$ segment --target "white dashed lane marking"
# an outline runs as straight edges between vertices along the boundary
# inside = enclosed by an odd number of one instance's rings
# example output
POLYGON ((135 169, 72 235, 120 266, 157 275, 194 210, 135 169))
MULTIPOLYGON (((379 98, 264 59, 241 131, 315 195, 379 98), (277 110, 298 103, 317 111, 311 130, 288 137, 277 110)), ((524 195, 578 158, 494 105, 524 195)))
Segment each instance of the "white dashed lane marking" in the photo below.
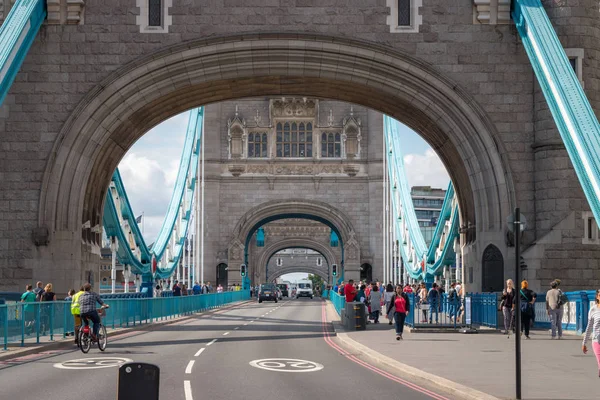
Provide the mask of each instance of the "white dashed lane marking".
POLYGON ((207 343, 206 347, 207 346, 209 346, 213 344, 217 341, 217 339, 213 339, 211 342, 207 343))
POLYGON ((195 362, 194 360, 190 360, 186 368, 185 373, 187 374, 191 374, 193 366, 195 362))
POLYGON ((223 336, 229 335, 230 333, 231 332, 227 332, 223 333, 223 336))
POLYGON ((205 349, 206 348, 203 348, 199 349, 197 353, 196 352, 195 357, 198 357, 205 349))
POLYGON ((184 381, 184 388, 185 396, 185 400, 193 400, 192 394, 191 385, 190 381, 184 381))

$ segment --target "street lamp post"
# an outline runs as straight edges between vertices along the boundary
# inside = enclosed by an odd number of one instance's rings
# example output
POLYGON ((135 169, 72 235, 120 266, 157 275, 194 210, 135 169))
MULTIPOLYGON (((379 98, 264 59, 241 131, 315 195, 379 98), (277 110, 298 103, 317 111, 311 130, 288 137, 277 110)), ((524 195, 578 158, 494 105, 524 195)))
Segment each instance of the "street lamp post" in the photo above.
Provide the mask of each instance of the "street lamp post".
MULTIPOLYGON (((520 285, 521 278, 520 263, 520 240, 521 232, 525 229, 526 223, 526 219, 520 215, 520 208, 516 208, 513 216, 510 216, 508 220, 508 229, 514 233, 515 247, 515 285, 517 290, 520 285)), ((521 382, 521 338, 520 334, 521 330, 521 311, 520 304, 521 302, 520 293, 517 293, 515 297, 515 326, 516 330, 515 339, 515 361, 516 383, 516 399, 518 400, 522 399, 521 382)))

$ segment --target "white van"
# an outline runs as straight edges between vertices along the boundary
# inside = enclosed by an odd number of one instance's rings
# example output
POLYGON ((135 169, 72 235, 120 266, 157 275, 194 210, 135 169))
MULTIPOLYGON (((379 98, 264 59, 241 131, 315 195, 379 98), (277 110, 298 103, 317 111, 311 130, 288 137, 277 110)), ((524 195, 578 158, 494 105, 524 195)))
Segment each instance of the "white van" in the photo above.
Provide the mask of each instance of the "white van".
POLYGON ((313 296, 312 281, 311 281, 307 279, 302 279, 304 280, 299 280, 297 283, 296 298, 303 297, 310 297, 312 300, 313 296))

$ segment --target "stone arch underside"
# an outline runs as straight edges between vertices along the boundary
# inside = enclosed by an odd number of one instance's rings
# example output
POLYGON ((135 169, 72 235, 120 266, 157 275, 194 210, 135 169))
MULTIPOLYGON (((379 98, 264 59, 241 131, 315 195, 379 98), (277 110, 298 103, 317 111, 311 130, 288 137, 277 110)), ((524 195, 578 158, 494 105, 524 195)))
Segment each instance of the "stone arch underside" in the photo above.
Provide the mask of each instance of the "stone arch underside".
MULTIPOLYGON (((339 100, 366 106, 398 119, 422 135, 438 154, 445 165, 456 188, 461 212, 461 225, 467 228, 465 242, 474 241, 475 232, 503 232, 503 223, 514 203, 514 191, 505 151, 493 125, 481 108, 468 93, 427 64, 407 54, 383 45, 339 37, 286 33, 261 33, 220 37, 177 44, 139 59, 114 72, 83 99, 63 127, 57 139, 45 173, 40 200, 39 225, 49 229, 52 238, 74 242, 81 237, 88 242, 100 242, 100 236, 82 228, 82 222, 90 221, 92 227, 101 223, 104 198, 111 174, 132 144, 155 125, 190 108, 230 99, 258 96, 307 96, 339 100)), ((72 257, 84 257, 77 249, 72 257)))
POLYGON ((272 274, 269 274, 268 279, 269 283, 273 281, 277 278, 289 273, 307 273, 319 276, 326 282, 328 283, 328 274, 321 269, 317 267, 286 267, 272 274))
MULTIPOLYGON (((230 266, 230 271, 234 271, 245 260, 244 253, 246 249, 245 243, 255 230, 266 221, 275 218, 314 218, 329 224, 337 230, 342 244, 346 252, 345 265, 349 271, 358 270, 360 263, 360 257, 361 251, 358 238, 349 218, 345 213, 328 203, 312 200, 286 199, 266 202, 256 206, 245 213, 238 221, 233 231, 228 250, 228 262, 230 266)), ((266 264, 271 255, 280 250, 292 247, 306 247, 318 251, 326 257, 328 262, 332 260, 339 261, 330 249, 317 241, 304 238, 288 238, 274 243, 267 246, 268 251, 262 251, 261 255, 269 255, 258 260, 259 269, 266 264)))
MULTIPOLYGON (((287 238, 283 240, 280 240, 266 247, 258 254, 256 268, 264 269, 270 260, 278 251, 290 248, 302 248, 314 250, 322 255, 324 259, 322 267, 315 266, 314 268, 310 268, 311 271, 315 273, 319 272, 319 275, 327 279, 329 270, 331 265, 339 262, 335 254, 330 248, 315 240, 300 237, 298 238, 287 238)), ((306 271, 300 271, 301 267, 289 267, 285 266, 276 270, 275 275, 279 276, 281 271, 287 271, 295 268, 299 270, 297 272, 308 272, 306 271)), ((268 278, 271 279, 272 274, 268 274, 268 278)), ((289 272, 296 272, 290 270, 289 272)))

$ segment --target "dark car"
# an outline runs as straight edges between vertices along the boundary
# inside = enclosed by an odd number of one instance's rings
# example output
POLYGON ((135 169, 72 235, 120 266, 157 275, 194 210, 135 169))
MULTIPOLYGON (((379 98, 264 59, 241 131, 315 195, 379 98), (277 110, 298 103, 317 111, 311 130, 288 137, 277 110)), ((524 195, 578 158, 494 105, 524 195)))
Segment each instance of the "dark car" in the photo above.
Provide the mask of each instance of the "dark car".
POLYGON ((290 297, 288 286, 287 284, 277 284, 277 286, 281 291, 283 297, 290 297))
POLYGON ((262 303, 263 300, 268 301, 274 301, 276 304, 278 300, 278 292, 277 288, 275 284, 271 284, 267 283, 265 284, 261 284, 259 292, 258 299, 259 303, 262 303))

